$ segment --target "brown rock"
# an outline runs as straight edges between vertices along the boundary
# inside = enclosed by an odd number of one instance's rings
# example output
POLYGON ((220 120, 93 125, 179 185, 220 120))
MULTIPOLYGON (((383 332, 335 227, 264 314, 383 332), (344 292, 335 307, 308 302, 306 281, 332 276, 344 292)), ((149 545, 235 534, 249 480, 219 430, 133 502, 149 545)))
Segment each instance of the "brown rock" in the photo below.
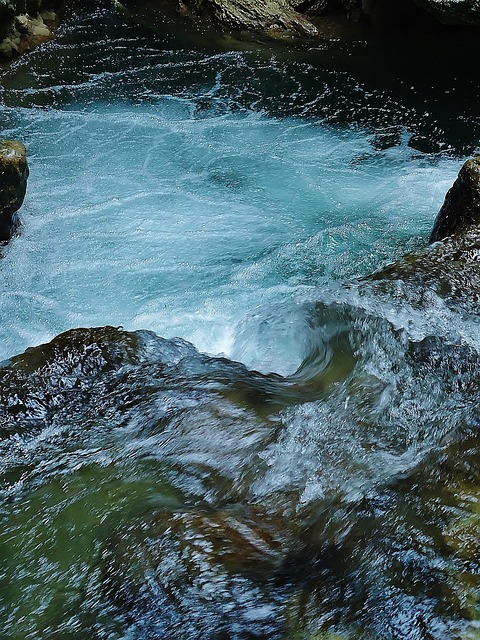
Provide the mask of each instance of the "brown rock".
POLYGON ((18 226, 18 218, 16 215, 17 210, 21 207, 25 196, 29 171, 26 156, 26 150, 23 144, 17 141, 4 140, 0 142, 0 241, 6 241, 10 239, 18 226))

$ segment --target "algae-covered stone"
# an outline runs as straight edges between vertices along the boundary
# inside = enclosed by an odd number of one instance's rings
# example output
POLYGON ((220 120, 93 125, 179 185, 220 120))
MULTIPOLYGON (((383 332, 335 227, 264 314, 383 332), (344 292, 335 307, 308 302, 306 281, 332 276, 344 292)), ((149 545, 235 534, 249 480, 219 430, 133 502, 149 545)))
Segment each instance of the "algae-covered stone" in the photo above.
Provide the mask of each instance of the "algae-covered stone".
POLYGON ((27 162, 25 146, 21 142, 5 140, 0 142, 0 241, 6 241, 10 239, 18 225, 18 219, 16 215, 17 210, 21 207, 25 196, 29 171, 27 162))

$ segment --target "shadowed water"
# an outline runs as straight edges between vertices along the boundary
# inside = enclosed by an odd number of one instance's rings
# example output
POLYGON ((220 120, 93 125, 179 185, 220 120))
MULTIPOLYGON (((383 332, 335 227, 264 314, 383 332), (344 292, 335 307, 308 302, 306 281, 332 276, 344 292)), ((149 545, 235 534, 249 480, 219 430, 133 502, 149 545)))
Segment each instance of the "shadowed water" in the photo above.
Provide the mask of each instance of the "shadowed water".
POLYGON ((417 640, 478 638, 478 402, 479 342, 475 237, 468 248, 424 250, 434 218, 467 153, 478 147, 478 116, 469 113, 479 90, 462 71, 448 85, 464 100, 450 101, 442 73, 422 77, 423 61, 413 73, 408 54, 404 65, 370 67, 385 43, 324 43, 311 49, 220 39, 204 45, 180 23, 138 24, 107 6, 93 13, 79 6, 66 20, 57 40, 36 49, 3 73, 2 136, 20 138, 27 146, 31 174, 20 235, 2 250, 0 300, 0 451, 1 503, 0 636, 5 638, 194 639, 417 640))

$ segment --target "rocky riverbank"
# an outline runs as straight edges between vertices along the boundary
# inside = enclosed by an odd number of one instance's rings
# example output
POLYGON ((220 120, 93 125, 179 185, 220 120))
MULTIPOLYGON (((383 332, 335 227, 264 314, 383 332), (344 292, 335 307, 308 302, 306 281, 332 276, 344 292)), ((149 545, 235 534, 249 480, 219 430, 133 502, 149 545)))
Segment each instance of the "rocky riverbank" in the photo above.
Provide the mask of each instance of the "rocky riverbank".
MULTIPOLYGON (((400 28, 405 29, 443 24, 453 26, 480 27, 480 0, 267 0, 260 2, 253 0, 131 0, 112 0, 113 3, 133 13, 146 11, 160 13, 175 11, 196 21, 234 31, 241 30, 266 33, 275 37, 301 37, 314 38, 328 35, 342 38, 346 31, 359 27, 380 31, 400 28)), ((52 38, 64 5, 69 3, 62 0, 34 0, 24 3, 14 0, 0 0, 0 60, 9 60, 43 42, 52 38)))
POLYGON ((480 1, 474 0, 361 0, 268 0, 262 3, 255 0, 159 0, 146 2, 142 0, 121 0, 131 10, 147 4, 150 9, 163 11, 174 8, 183 15, 221 25, 229 29, 261 31, 275 35, 306 36, 310 37, 321 36, 332 29, 332 21, 338 23, 361 24, 381 31, 386 29, 407 28, 435 24, 463 26, 480 26, 480 1))

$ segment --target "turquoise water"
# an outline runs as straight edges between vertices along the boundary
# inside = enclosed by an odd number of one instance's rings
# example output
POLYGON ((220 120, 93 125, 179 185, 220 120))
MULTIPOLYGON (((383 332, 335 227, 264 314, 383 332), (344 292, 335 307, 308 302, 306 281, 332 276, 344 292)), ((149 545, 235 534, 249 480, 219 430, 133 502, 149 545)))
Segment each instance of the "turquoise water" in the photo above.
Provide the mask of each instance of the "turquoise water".
MULTIPOLYGON (((159 36, 124 24, 120 16, 106 12, 95 27, 101 36, 113 32, 99 47, 89 27, 88 17, 67 23, 64 36, 16 63, 4 80, 4 106, 5 136, 18 137, 27 145, 31 175, 22 217, 22 233, 5 251, 1 305, 2 316, 0 357, 7 357, 71 327, 111 324, 131 329, 150 329, 165 337, 183 337, 208 354, 223 354, 260 370, 292 374, 305 355, 304 337, 296 326, 303 323, 302 300, 317 297, 319 289, 370 272, 415 247, 424 245, 436 214, 462 162, 463 156, 420 152, 408 145, 414 133, 401 123, 410 108, 383 108, 393 119, 374 128, 351 123, 332 124, 318 115, 322 96, 334 102, 324 114, 336 113, 352 92, 367 100, 356 78, 332 70, 315 80, 311 64, 277 59, 278 53, 265 50, 219 53, 163 49, 159 36), (295 105, 302 93, 316 94, 310 102, 310 117, 299 115, 295 105), (280 107, 277 87, 284 91, 280 107), (270 64, 272 78, 264 77, 270 64)), ((396 104, 394 96, 381 95, 371 103, 379 102, 396 104)))
POLYGON ((26 140, 31 172, 28 195, 22 213, 22 231, 5 252, 3 271, 2 315, 12 321, 1 328, 3 358, 73 327, 112 324, 131 329, 148 328, 165 337, 184 337, 209 354, 224 354, 261 370, 292 374, 304 356, 297 323, 302 323, 301 300, 318 296, 317 290, 339 280, 365 274, 422 242, 457 170, 459 160, 423 158, 404 144, 383 152, 373 152, 367 133, 321 126, 313 122, 271 118, 254 112, 197 118, 192 100, 161 96, 153 105, 98 104, 93 108, 15 112, 19 125, 8 133, 26 140))
POLYGON ((24 56, 3 73, 2 136, 21 139, 27 146, 30 174, 20 233, 4 248, 0 266, 0 359, 5 360, 73 328, 113 326, 140 333, 126 334, 112 330, 72 333, 3 366, 0 372, 1 568, 0 638, 193 639, 417 640, 478 638, 478 388, 480 336, 475 293, 466 282, 457 298, 441 293, 445 273, 422 280, 393 274, 371 281, 361 278, 425 247, 436 214, 463 161, 478 147, 477 86, 459 72, 449 83, 442 74, 421 75, 425 60, 412 69, 387 48, 375 71, 367 64, 379 44, 326 42, 311 49, 218 40, 202 46, 173 21, 148 28, 106 7, 93 13, 81 5, 66 18, 57 39, 24 56))

